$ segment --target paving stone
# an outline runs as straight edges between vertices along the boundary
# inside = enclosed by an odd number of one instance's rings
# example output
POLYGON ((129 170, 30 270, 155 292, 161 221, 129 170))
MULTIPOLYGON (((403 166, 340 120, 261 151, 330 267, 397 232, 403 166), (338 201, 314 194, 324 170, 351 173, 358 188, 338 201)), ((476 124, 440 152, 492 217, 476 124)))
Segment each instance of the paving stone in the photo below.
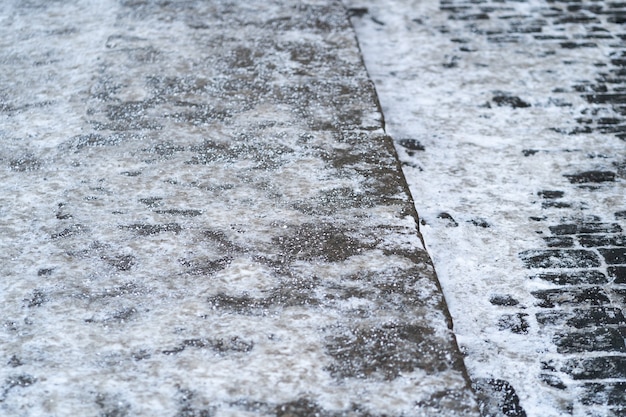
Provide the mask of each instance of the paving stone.
POLYGON ((622 325, 626 324, 626 320, 619 308, 605 307, 590 307, 592 308, 568 310, 555 310, 543 311, 536 313, 536 318, 539 324, 543 326, 566 326, 580 329, 585 328, 590 328, 605 327, 608 325, 622 325))
POLYGON ((546 209, 551 208, 562 208, 560 209, 567 208, 571 208, 572 204, 567 202, 555 201, 546 201, 542 202, 542 208, 546 209))
POLYGON ((597 357, 578 359, 573 359, 566 361, 561 371, 566 373, 576 380, 607 379, 615 378, 622 379, 626 378, 626 357, 622 356, 602 356, 597 357))
POLYGON ((620 225, 616 223, 602 223, 596 222, 594 223, 570 224, 562 224, 554 226, 550 226, 549 228, 552 233, 556 235, 590 234, 605 233, 617 233, 623 231, 620 225))
POLYGON ((561 310, 556 311, 550 310, 536 313, 536 319, 538 323, 542 326, 562 326, 570 315, 569 313, 561 310))
POLYGON ((566 323, 569 326, 580 328, 597 326, 598 327, 602 327, 606 325, 610 325, 625 324, 626 320, 623 315, 621 310, 618 308, 610 308, 595 307, 588 309, 575 309, 573 317, 569 318, 566 323))
POLYGON ((563 381, 558 376, 551 374, 540 374, 540 379, 545 383, 551 387, 561 390, 563 390, 567 389, 567 387, 563 381))
POLYGON ((593 383, 584 384, 583 387, 584 393, 582 397, 582 403, 589 405, 611 405, 626 406, 626 397, 624 394, 626 391, 626 382, 618 382, 614 383, 609 383, 605 384, 593 383))
POLYGON ((551 308, 557 305, 572 305, 576 306, 589 305, 600 305, 609 304, 610 301, 605 291, 599 287, 594 287, 590 288, 559 289, 551 290, 546 290, 534 291, 530 294, 539 299, 542 300, 539 306, 547 308, 551 308))
POLYGON ((604 284, 608 282, 607 276, 598 270, 581 270, 581 271, 549 273, 538 274, 530 278, 536 278, 559 285, 591 285, 604 284))
POLYGON ((626 94, 595 94, 591 95, 586 95, 587 100, 591 103, 598 104, 622 104, 626 99, 626 94))
POLYGON ((519 304, 519 301, 513 297, 509 295, 492 295, 490 298, 490 303, 494 305, 503 306, 515 306, 519 304))
POLYGON ((414 139, 410 139, 406 138, 408 139, 400 139, 399 138, 398 143, 405 148, 412 151, 424 151, 425 149, 424 147, 418 140, 414 139))
POLYGON ((607 268, 608 273, 610 277, 614 279, 613 283, 618 284, 626 284, 626 267, 618 267, 612 266, 607 268))
POLYGON ((527 319, 528 314, 524 313, 518 313, 514 314, 506 314, 501 316, 498 320, 497 325, 499 330, 508 330, 514 333, 519 334, 527 334, 530 326, 527 319))
POLYGON ((548 199, 554 199, 561 198, 565 195, 565 191, 555 190, 545 190, 538 192, 538 195, 543 198, 548 199))
POLYGON ((577 233, 578 231, 578 225, 574 224, 560 224, 562 225, 550 226, 549 228, 552 233, 556 235, 573 235, 577 233))
POLYGON ((615 181, 616 176, 614 172, 608 171, 587 171, 574 174, 568 174, 564 175, 570 182, 574 184, 587 183, 598 183, 611 182, 615 181))
POLYGON ((626 264, 626 248, 620 248, 608 249, 600 248, 598 250, 608 264, 626 264))
POLYGON ((626 407, 618 407, 620 406, 612 407, 602 407, 592 406, 588 411, 589 417, 621 417, 626 415, 626 407), (597 409, 600 408, 600 410, 597 409))
POLYGON ((626 246, 626 236, 622 235, 615 236, 605 235, 582 235, 577 237, 581 245, 585 247, 602 247, 617 246, 619 247, 626 246))
POLYGON ((583 332, 560 333, 556 335, 553 340, 557 348, 557 352, 562 353, 574 353, 602 351, 607 352, 625 352, 626 348, 623 337, 617 329, 609 328, 606 328, 583 332))
POLYGON ((437 214, 437 218, 447 220, 449 223, 448 227, 458 227, 458 223, 455 220, 449 213, 444 212, 437 214))
POLYGON ((593 251, 579 250, 551 249, 553 250, 531 250, 520 253, 521 258, 527 268, 592 268, 601 266, 598 256, 593 251))
POLYGON ((612 297, 616 303, 621 303, 622 305, 626 304, 626 288, 622 287, 612 287, 610 291, 612 297))
MULTIPOLYGON (((424 327, 413 325, 400 326, 386 325, 379 328, 371 329, 352 329, 344 336, 339 336, 328 340, 326 346, 327 351, 336 360, 328 367, 331 374, 344 378, 366 378, 372 375, 381 374, 383 378, 390 380, 396 379, 402 373, 410 373, 417 369, 427 369, 432 372, 442 371, 450 365, 442 365, 449 362, 445 357, 445 352, 430 344, 428 337, 430 330, 424 327)), ((458 361, 454 366, 463 368, 462 362, 458 361)))
POLYGON ((546 243, 547 247, 552 248, 570 248, 574 246, 574 238, 566 236, 564 237, 560 236, 552 237, 545 237, 543 238, 546 243))
POLYGON ((482 416, 496 416, 519 417, 526 417, 527 415, 524 409, 521 407, 519 398, 513 386, 508 381, 497 379, 478 379, 473 383, 473 387, 476 392, 480 402, 480 410, 482 416))
POLYGON ((515 96, 505 95, 496 95, 491 99, 499 106, 508 106, 514 108, 526 108, 532 106, 520 98, 515 96))

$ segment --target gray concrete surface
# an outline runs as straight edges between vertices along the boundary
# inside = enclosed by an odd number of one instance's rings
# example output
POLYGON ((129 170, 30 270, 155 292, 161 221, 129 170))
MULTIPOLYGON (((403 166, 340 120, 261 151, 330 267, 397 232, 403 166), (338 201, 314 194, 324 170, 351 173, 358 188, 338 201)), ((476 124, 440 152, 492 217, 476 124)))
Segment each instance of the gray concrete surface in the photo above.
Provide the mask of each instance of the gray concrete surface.
POLYGON ((70 1, 41 1, 5 1, 0 16, 0 257, 0 359, 0 416, 471 416, 477 412, 433 267, 417 230, 417 217, 390 139, 385 135, 374 90, 366 73, 344 7, 337 1, 70 1))

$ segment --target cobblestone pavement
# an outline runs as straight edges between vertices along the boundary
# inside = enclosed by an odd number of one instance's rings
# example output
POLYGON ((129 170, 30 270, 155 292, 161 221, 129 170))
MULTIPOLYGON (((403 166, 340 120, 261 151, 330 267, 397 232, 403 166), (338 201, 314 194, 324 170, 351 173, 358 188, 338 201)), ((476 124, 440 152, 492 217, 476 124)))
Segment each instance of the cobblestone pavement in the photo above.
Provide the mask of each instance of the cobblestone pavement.
POLYGON ((344 7, 339 1, 211 1, 111 0, 25 1, 2 1, 0 24, 0 415, 14 417, 109 416, 219 417, 224 416, 477 416, 477 409, 436 276, 417 229, 417 217, 390 138, 384 132, 374 88, 365 71, 344 7))
POLYGON ((524 416, 626 416, 626 318, 626 104, 626 2, 575 0, 492 1, 488 0, 443 0, 438 1, 349 1, 367 66, 380 94, 389 133, 394 137, 422 220, 422 227, 453 315, 455 326, 477 393, 492 393, 481 404, 485 415, 524 416), (497 392, 502 393, 501 401, 493 401, 497 392))

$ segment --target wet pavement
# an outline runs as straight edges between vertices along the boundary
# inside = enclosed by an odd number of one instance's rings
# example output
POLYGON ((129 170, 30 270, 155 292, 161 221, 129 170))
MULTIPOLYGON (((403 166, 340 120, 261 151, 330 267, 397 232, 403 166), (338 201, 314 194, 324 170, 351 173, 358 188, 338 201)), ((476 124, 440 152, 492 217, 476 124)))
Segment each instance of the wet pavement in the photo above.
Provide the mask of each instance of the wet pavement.
POLYGON ((8 416, 477 416, 477 408, 433 266, 418 232, 417 216, 390 137, 385 133, 376 94, 365 68, 343 4, 333 1, 206 2, 202 1, 14 1, 5 1, 0 16, 0 176, 1 279, 0 376, 0 414, 8 416))

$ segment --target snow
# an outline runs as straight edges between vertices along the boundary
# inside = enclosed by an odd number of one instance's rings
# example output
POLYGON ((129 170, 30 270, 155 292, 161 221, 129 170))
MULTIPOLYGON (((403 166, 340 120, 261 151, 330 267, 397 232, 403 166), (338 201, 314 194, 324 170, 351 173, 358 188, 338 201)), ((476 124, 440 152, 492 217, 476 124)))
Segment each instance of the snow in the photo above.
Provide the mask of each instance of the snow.
MULTIPOLYGON (((375 83, 385 116, 386 130, 394 139, 421 221, 421 230, 434 264, 453 318, 454 329, 472 379, 499 378, 512 383, 528 416, 562 416, 576 399, 575 394, 552 388, 540 382, 541 362, 561 358, 551 341, 552 335, 542 331, 535 320, 536 306, 530 291, 554 286, 527 278, 531 273, 520 261, 520 252, 544 247, 545 228, 528 218, 548 214, 558 222, 559 211, 541 210, 538 194, 540 190, 566 190, 566 197, 575 199, 583 210, 573 211, 578 218, 591 214, 614 220, 613 212, 624 205, 624 187, 619 183, 596 192, 574 187, 562 175, 607 165, 606 156, 620 155, 625 145, 613 136, 596 133, 568 137, 551 128, 569 129, 575 126, 574 120, 589 104, 576 92, 563 93, 557 97, 572 106, 560 107, 552 92, 555 87, 569 88, 580 80, 593 80, 597 69, 592 63, 606 60, 610 47, 570 50, 557 48, 550 53, 530 37, 517 44, 488 42, 486 37, 470 31, 466 22, 449 20, 436 0, 410 0, 368 1, 348 0, 347 7, 367 7, 368 14, 352 18, 368 71, 375 83), (527 334, 516 334, 497 328, 501 315, 519 313, 525 314, 530 326, 527 334), (527 108, 498 107, 492 97, 503 93, 519 97, 532 106, 527 108), (492 295, 509 295, 520 302, 516 307, 493 306, 490 302, 492 295), (401 145, 403 139, 416 139, 426 150, 411 150, 401 145), (450 42, 454 38, 468 40, 474 52, 460 52, 458 43, 450 42), (524 157, 523 150, 539 150, 531 157, 524 157), (604 160, 594 159, 588 155, 605 155, 604 160)), ((544 1, 508 2, 509 15, 536 14, 544 1)), ((585 29, 571 25, 568 36, 585 29)), ((589 411, 574 407, 574 414, 583 416, 589 411)), ((565 375, 560 375, 568 386, 572 381, 565 375)), ((494 19, 483 24, 498 25, 494 19)))
POLYGON ((188 2, 49 1, 5 2, 0 37, 0 80, 0 235, 0 316, 0 414, 19 416, 87 416, 278 415, 278 410, 298 407, 329 415, 475 415, 476 406, 460 363, 433 270, 419 236, 410 198, 403 187, 394 153, 384 133, 371 86, 341 3, 324 1, 188 2))

